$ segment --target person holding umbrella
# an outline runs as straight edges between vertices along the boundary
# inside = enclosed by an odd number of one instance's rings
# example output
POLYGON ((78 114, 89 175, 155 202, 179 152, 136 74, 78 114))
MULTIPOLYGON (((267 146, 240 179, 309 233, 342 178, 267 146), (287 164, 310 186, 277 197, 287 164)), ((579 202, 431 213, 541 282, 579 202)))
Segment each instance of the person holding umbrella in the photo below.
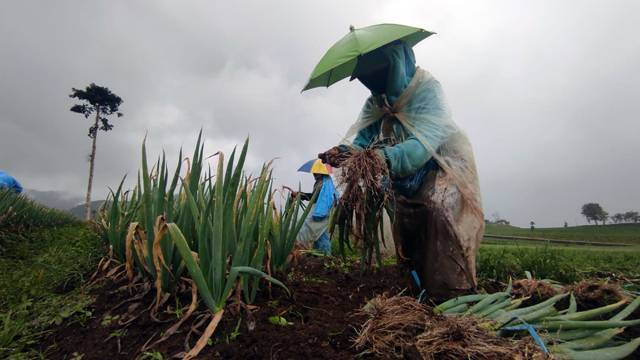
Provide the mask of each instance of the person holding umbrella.
POLYGON ((474 291, 477 285, 475 259, 484 231, 484 219, 473 151, 466 135, 453 121, 439 82, 429 72, 416 66, 412 46, 434 33, 418 28, 392 24, 381 24, 358 29, 351 27, 349 33, 330 48, 316 67, 303 91, 311 88, 330 85, 344 78, 356 79, 370 90, 371 94, 367 99, 356 122, 349 130, 345 139, 356 137, 319 155, 323 161, 337 168, 354 151, 373 148, 385 161, 389 169, 394 196, 391 212, 393 235, 399 261, 418 274, 418 283, 432 299, 442 299, 474 291))
POLYGON ((312 208, 300 231, 297 236, 297 243, 306 248, 313 248, 318 250, 327 255, 331 255, 331 243, 328 231, 329 215, 332 208, 337 200, 338 195, 330 174, 331 170, 331 166, 323 163, 318 159, 314 159, 307 162, 300 167, 297 171, 306 172, 313 174, 315 181, 312 193, 297 192, 286 186, 282 187, 288 189, 293 197, 300 196, 302 200, 310 201, 315 193, 318 193, 315 203, 311 205, 312 208))

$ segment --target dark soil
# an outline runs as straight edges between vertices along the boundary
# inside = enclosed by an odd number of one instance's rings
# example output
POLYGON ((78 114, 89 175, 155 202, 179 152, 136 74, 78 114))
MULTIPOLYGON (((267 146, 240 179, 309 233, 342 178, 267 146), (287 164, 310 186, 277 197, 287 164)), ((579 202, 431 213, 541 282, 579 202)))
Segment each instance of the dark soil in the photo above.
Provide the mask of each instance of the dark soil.
MULTIPOLYGON (((409 276, 396 267, 386 266, 374 273, 359 276, 359 263, 347 266, 334 259, 307 258, 302 260, 287 279, 280 277, 292 292, 291 298, 274 286, 271 298, 266 289, 259 294, 255 304, 257 308, 247 317, 247 310, 234 314, 235 305, 228 306, 223 318, 214 335, 213 342, 202 351, 198 359, 353 359, 357 353, 351 344, 355 334, 354 327, 359 327, 365 319, 352 314, 370 299, 385 292, 391 295, 397 294, 410 285, 409 276), (269 316, 283 316, 291 325, 282 326, 271 324, 269 316), (249 332, 249 325, 254 325, 254 329, 249 332)), ((83 360, 92 359, 136 359, 142 357, 141 348, 154 335, 153 342, 177 320, 177 316, 161 312, 157 318, 169 320, 164 323, 155 322, 145 310, 153 302, 154 290, 149 291, 143 299, 126 303, 116 309, 113 307, 134 296, 121 287, 127 282, 116 283, 106 279, 102 286, 92 291, 97 298, 91 310, 94 315, 84 323, 70 321, 55 329, 39 346, 49 359, 70 359, 73 353, 84 354, 83 360), (140 316, 124 326, 117 322, 126 319, 127 307, 130 313, 140 316), (110 321, 116 314, 121 317, 110 321)), ((206 311, 201 304, 199 314, 195 314, 181 327, 180 331, 147 352, 159 351, 167 357, 185 351, 185 338, 190 329, 206 311)), ((190 295, 186 292, 179 296, 183 308, 189 305, 190 295)), ((194 345, 199 335, 193 334, 189 340, 190 347, 194 345)), ((166 305, 175 308, 175 300, 169 300, 166 305)), ((206 323, 199 330, 204 330, 206 323)))
MULTIPOLYGON (((407 273, 394 266, 386 266, 376 272, 360 276, 358 264, 346 265, 335 259, 304 258, 288 276, 278 276, 292 292, 291 298, 275 286, 270 297, 267 289, 263 289, 255 303, 257 308, 249 315, 245 309, 237 313, 233 304, 228 306, 210 344, 199 355, 198 359, 352 359, 359 353, 352 345, 356 335, 355 328, 360 328, 366 319, 365 315, 354 315, 367 301, 381 294, 395 295, 412 285, 407 273), (282 316, 292 325, 276 326, 268 320, 272 316, 282 316)), ((152 288, 140 299, 127 301, 144 292, 139 289, 130 292, 126 290, 126 280, 114 281, 107 278, 91 291, 96 300, 90 309, 93 315, 87 320, 74 318, 53 329, 38 346, 48 359, 71 359, 83 354, 82 359, 162 359, 150 356, 155 352, 163 353, 165 359, 185 351, 185 340, 190 329, 208 313, 202 304, 194 315, 169 339, 145 351, 140 351, 146 343, 151 343, 178 320, 177 316, 166 310, 176 308, 176 298, 171 298, 157 316, 161 322, 152 319, 147 308, 154 302, 155 292, 152 288), (126 324, 120 323, 132 318, 136 318, 126 324)), ((181 306, 185 310, 191 301, 189 288, 177 295, 181 306)), ((481 285, 489 292, 504 290, 504 283, 486 282, 481 285)), ((625 330, 624 338, 629 339, 640 336, 640 326, 625 330)), ((193 346, 200 335, 194 333, 189 338, 189 346, 193 346)), ((404 353, 407 358, 420 358, 416 348, 414 354, 404 353)), ((640 358, 639 349, 629 359, 640 358)), ((629 318, 640 318, 640 309, 629 318)), ((201 332, 208 321, 199 327, 201 332)), ((585 306, 579 304, 580 311, 585 306)))

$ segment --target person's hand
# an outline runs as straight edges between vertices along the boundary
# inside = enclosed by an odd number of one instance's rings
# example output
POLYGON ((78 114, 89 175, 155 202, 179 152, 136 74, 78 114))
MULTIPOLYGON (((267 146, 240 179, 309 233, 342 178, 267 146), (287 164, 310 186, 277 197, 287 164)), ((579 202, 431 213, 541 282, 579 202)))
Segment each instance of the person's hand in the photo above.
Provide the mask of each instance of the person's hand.
POLYGON ((298 196, 298 192, 293 190, 293 189, 287 186, 284 186, 283 184, 282 188, 286 190, 290 191, 290 193, 291 197, 295 197, 294 198, 298 196))
POLYGON ((322 162, 330 165, 337 168, 347 159, 350 157, 352 149, 345 145, 339 145, 328 150, 323 153, 318 154, 318 158, 322 160, 322 162))

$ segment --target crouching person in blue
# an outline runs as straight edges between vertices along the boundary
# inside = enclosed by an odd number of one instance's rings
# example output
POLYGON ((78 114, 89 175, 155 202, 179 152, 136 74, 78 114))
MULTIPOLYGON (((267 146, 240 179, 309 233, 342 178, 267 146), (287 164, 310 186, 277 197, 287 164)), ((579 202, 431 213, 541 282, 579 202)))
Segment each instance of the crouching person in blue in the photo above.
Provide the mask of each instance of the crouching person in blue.
POLYGON ((315 179, 312 193, 296 192, 292 190, 292 196, 300 196, 302 200, 308 201, 312 198, 314 193, 318 191, 318 196, 309 213, 298 235, 296 240, 298 244, 305 248, 313 248, 318 250, 327 255, 331 255, 331 242, 328 230, 330 212, 337 200, 338 196, 335 186, 329 173, 327 165, 322 163, 320 160, 316 160, 311 168, 311 172, 315 179))

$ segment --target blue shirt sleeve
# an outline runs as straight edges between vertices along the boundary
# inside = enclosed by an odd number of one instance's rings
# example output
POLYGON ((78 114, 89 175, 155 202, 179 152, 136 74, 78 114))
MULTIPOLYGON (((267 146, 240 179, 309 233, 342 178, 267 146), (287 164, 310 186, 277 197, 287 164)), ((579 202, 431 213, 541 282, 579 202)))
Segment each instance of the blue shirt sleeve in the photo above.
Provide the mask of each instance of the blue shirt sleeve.
MULTIPOLYGON (((381 151, 387 161, 391 174, 392 178, 399 178, 413 175, 417 170, 421 168, 431 159, 432 155, 413 134, 404 141, 393 146, 384 147, 381 151)), ((352 144, 357 148, 362 149, 368 148, 372 141, 380 133, 380 121, 375 123, 359 131, 352 144)))
POLYGON ((392 178, 400 178, 412 175, 419 169, 423 167, 432 156, 432 155, 420 142, 416 137, 412 135, 404 141, 393 146, 386 147, 382 149, 385 157, 388 163, 392 178))

